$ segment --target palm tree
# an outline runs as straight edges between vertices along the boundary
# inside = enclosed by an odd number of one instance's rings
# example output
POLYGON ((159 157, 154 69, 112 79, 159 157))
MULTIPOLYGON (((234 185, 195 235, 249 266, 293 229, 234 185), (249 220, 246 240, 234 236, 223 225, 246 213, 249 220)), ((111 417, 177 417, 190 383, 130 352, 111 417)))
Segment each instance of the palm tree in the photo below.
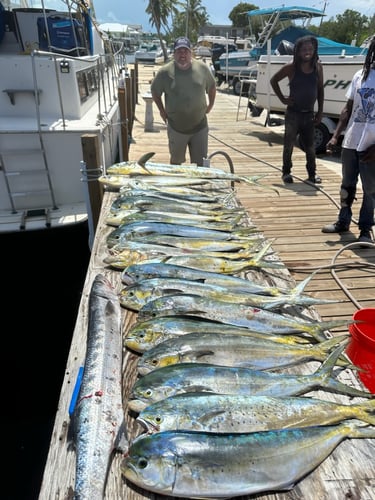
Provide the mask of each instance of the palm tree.
POLYGON ((197 35, 199 32, 199 28, 207 23, 209 19, 206 8, 202 4, 201 0, 186 0, 186 29, 185 33, 188 38, 192 37, 192 34, 197 35))
POLYGON ((163 52, 164 56, 164 60, 167 61, 168 59, 167 49, 165 45, 161 31, 162 27, 169 33, 169 17, 178 12, 176 5, 180 3, 172 0, 149 0, 149 3, 145 11, 150 15, 149 19, 151 25, 155 27, 163 52))

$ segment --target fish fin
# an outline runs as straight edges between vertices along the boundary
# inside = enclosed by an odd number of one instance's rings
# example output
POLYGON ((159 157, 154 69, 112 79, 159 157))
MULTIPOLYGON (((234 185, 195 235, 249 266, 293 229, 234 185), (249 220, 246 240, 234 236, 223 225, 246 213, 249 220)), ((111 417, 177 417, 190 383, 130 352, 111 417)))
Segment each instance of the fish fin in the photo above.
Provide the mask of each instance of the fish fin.
POLYGON ((195 356, 198 360, 199 359, 206 356, 212 356, 215 354, 214 351, 210 350, 199 350, 191 352, 195 355, 195 356))
POLYGON ((207 412, 206 412, 197 419, 200 424, 204 426, 210 425, 211 421, 216 417, 221 415, 225 415, 226 411, 226 410, 222 409, 224 410, 218 410, 207 412))
POLYGON ((353 387, 347 385, 342 383, 333 377, 333 370, 339 357, 340 357, 346 345, 340 345, 331 353, 327 359, 315 373, 321 376, 322 380, 322 386, 329 390, 350 396, 357 397, 365 397, 370 398, 374 397, 370 392, 358 390, 353 387))
POLYGON ((145 153, 145 154, 141 156, 137 162, 139 166, 145 167, 146 162, 152 157, 155 155, 155 152, 148 152, 150 153, 145 153))

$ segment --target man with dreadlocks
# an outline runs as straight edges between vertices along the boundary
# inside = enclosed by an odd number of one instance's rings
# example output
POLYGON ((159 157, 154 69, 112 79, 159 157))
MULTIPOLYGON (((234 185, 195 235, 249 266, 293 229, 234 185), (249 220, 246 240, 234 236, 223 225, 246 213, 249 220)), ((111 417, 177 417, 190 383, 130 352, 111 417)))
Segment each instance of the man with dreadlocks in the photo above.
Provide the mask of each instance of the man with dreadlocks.
POLYGON ((322 66, 318 59, 318 50, 317 39, 313 36, 305 36, 298 39, 295 44, 293 61, 286 64, 271 77, 270 83, 276 95, 282 103, 286 105, 283 156, 282 177, 283 183, 293 183, 293 178, 291 174, 293 149, 298 133, 304 147, 306 158, 306 167, 309 181, 313 183, 321 183, 321 179, 316 174, 316 159, 314 139, 315 133, 314 127, 321 122, 322 116, 324 96, 323 81, 323 71, 322 66), (278 83, 285 78, 289 79, 289 96, 284 96, 278 83), (317 100, 317 112, 314 114, 314 105, 317 100))
POLYGON ((340 209, 338 219, 335 223, 322 227, 322 233, 341 233, 349 231, 352 215, 352 205, 355 199, 357 182, 359 175, 362 183, 363 198, 359 215, 358 226, 360 231, 359 242, 368 243, 373 243, 371 229, 374 224, 375 190, 375 37, 373 37, 366 56, 363 68, 355 73, 350 86, 346 94, 347 101, 342 111, 336 128, 327 146, 328 152, 333 150, 336 146, 341 133, 345 130, 341 153, 342 167, 342 179, 340 191, 340 209))

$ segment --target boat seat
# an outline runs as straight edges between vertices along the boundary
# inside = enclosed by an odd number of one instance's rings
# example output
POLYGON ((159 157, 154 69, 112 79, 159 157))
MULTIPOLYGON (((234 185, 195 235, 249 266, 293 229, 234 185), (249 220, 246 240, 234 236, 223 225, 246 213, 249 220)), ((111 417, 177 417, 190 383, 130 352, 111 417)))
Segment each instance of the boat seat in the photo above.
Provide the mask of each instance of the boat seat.
POLYGON ((4 89, 3 92, 7 93, 8 96, 12 105, 15 105, 15 95, 18 94, 23 93, 35 95, 37 99, 37 103, 40 104, 40 95, 42 92, 41 88, 36 90, 34 89, 4 89))

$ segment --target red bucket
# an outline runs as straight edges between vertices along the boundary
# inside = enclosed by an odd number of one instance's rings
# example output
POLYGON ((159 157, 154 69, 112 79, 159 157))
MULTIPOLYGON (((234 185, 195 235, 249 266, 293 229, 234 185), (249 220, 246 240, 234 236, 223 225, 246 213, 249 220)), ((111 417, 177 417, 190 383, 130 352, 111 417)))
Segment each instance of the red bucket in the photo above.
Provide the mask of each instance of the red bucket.
POLYGON ((354 323, 349 325, 349 331, 351 335, 351 340, 347 347, 346 352, 352 363, 366 371, 359 371, 358 375, 360 379, 365 386, 371 393, 375 394, 375 308, 365 308, 359 310, 353 314, 353 319, 357 321, 361 321, 361 323, 354 323))

